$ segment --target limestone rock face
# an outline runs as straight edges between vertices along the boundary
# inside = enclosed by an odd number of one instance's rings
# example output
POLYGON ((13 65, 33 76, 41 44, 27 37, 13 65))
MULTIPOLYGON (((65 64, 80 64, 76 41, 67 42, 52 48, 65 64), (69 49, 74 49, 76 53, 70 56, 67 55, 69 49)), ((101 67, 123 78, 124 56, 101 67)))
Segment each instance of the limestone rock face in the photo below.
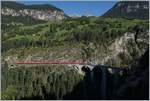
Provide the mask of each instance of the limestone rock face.
POLYGON ((14 16, 12 17, 19 16, 29 16, 35 19, 44 20, 61 20, 65 18, 66 17, 63 11, 59 9, 53 8, 50 7, 52 6, 46 5, 47 6, 43 5, 44 6, 40 8, 40 6, 38 9, 38 5, 29 6, 20 4, 19 3, 15 3, 14 7, 12 6, 11 8, 10 5, 11 5, 15 2, 9 2, 9 6, 7 3, 3 3, 2 1, 2 5, 1 14, 5 16, 14 16), (18 8, 14 8, 16 7, 16 4, 18 8), (33 6, 37 6, 36 8, 33 6), (19 6, 21 7, 18 7, 19 6))
POLYGON ((33 18, 41 20, 47 20, 56 19, 61 20, 65 18, 64 13, 65 12, 57 11, 47 11, 37 10, 31 9, 33 10, 29 9, 25 9, 17 11, 13 9, 7 8, 3 8, 1 13, 3 14, 1 15, 5 15, 10 16, 8 15, 13 16, 31 16, 33 18))
POLYGON ((121 1, 117 3, 111 8, 111 9, 106 12, 103 16, 107 17, 111 17, 120 18, 120 17, 132 19, 149 19, 149 2, 147 1, 121 1))

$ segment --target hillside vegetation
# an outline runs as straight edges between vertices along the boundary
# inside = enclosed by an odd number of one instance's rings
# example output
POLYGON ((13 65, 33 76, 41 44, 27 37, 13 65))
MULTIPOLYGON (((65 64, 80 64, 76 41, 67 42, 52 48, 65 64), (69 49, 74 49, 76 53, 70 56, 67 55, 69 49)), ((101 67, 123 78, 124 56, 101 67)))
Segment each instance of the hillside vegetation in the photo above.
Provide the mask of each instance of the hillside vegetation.
MULTIPOLYGON (((64 48, 64 52, 67 51, 67 46, 69 50, 73 50, 71 49, 75 48, 73 53, 75 52, 80 53, 75 55, 81 55, 84 56, 80 59, 86 58, 88 61, 88 58, 91 59, 96 57, 96 55, 98 59, 105 56, 102 55, 107 54, 108 57, 110 52, 117 47, 120 48, 125 48, 122 50, 127 50, 128 52, 127 45, 130 49, 132 52, 131 47, 132 43, 136 50, 140 50, 135 48, 141 48, 135 45, 142 44, 142 47, 146 47, 140 49, 144 49, 146 48, 148 43, 143 43, 144 41, 148 42, 148 22, 147 20, 137 20, 117 19, 97 17, 83 17, 79 19, 75 18, 69 18, 61 22, 47 22, 42 24, 38 24, 30 26, 23 26, 25 25, 14 27, 10 31, 9 28, 1 30, 5 32, 2 35, 2 50, 4 53, 12 51, 16 51, 16 49, 19 49, 17 52, 21 49, 22 50, 26 49, 28 50, 32 49, 34 54, 34 48, 43 47, 38 49, 39 51, 45 49, 47 50, 45 51, 53 51, 57 52, 58 51, 60 46, 62 46, 62 51, 64 48), (125 44, 125 45, 120 44, 120 46, 117 45, 119 45, 119 41, 122 37, 126 37, 124 33, 127 33, 134 36, 132 38, 129 45, 129 42, 123 42, 124 40, 121 42, 125 44), (137 29, 141 30, 140 31, 138 37, 139 40, 144 40, 142 41, 137 43, 135 42, 134 37, 136 34, 137 29), (50 50, 52 49, 57 49, 55 50, 50 50), (84 54, 81 53, 83 52, 84 54), (66 50, 65 49, 66 46, 66 50)), ((61 54, 60 52, 58 55, 61 54)))
MULTIPOLYGON (((72 88, 80 82, 82 82, 83 76, 79 74, 73 69, 67 66, 57 66, 59 65, 29 67, 23 66, 13 69, 8 69, 8 63, 4 60, 9 57, 16 57, 20 60, 25 60, 29 56, 34 60, 82 60, 86 61, 93 60, 98 63, 101 63, 103 60, 103 64, 113 66, 125 67, 138 59, 144 52, 148 45, 148 32, 149 25, 147 20, 136 20, 138 19, 131 20, 119 18, 114 18, 92 17, 83 17, 79 18, 70 18, 63 20, 59 22, 44 22, 39 24, 29 25, 20 24, 17 22, 4 24, 9 27, 2 27, 2 99, 72 99, 71 95, 74 88, 72 88), (120 42, 121 38, 125 38, 126 33, 130 34, 135 36, 129 41, 121 41, 120 42), (134 40, 137 33, 137 30, 139 30, 137 40, 134 40), (124 50, 118 52, 115 47, 118 47, 120 50, 124 50), (109 57, 105 59, 108 55, 109 57), (116 56, 113 55, 116 54, 116 56)), ((83 80, 83 89, 85 84, 83 80)))

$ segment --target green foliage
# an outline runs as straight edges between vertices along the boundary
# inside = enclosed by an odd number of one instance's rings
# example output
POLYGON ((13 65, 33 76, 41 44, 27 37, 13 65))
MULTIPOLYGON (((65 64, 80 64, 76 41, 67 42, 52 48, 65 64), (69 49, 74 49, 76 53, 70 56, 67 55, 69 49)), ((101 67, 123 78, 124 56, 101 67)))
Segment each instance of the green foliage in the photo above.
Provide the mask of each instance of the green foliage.
MULTIPOLYGON (((91 42, 101 44, 101 43, 106 44, 110 44, 110 42, 118 37, 122 36, 124 32, 133 32, 135 31, 134 27, 138 25, 145 31, 148 27, 149 26, 147 21, 145 20, 134 20, 118 19, 114 18, 114 19, 109 18, 93 17, 82 17, 80 18, 70 18, 66 19, 63 21, 58 23, 50 22, 44 24, 40 24, 32 26, 25 26, 17 27, 16 26, 14 30, 9 30, 2 35, 2 51, 7 50, 11 48, 34 46, 39 46, 46 47, 64 44, 64 42, 69 43, 80 43, 84 42, 86 43, 91 42), (9 46, 10 42, 12 45, 9 46), (7 48, 7 46, 10 47, 10 48, 7 48), (19 34, 20 38, 18 36, 19 34)), ((4 30, 3 27, 2 30, 4 30)))
MULTIPOLYGON (((14 16, 16 17, 12 16, 6 16, 2 15, 1 19, 2 17, 2 24, 6 25, 5 26, 9 24, 10 25, 18 25, 16 24, 20 23, 24 25, 33 25, 41 23, 44 23, 45 21, 31 18, 30 16, 14 16), (23 19, 23 20, 22 21, 22 19, 23 19)), ((5 28, 5 27, 4 26, 4 28, 5 28)))
MULTIPOLYGON (((63 96, 70 93, 73 89, 74 85, 75 85, 81 80, 82 80, 81 76, 75 71, 72 69, 67 68, 69 67, 63 66, 55 66, 55 68, 52 67, 54 66, 43 66, 45 67, 39 66, 35 66, 37 67, 32 67, 24 68, 26 67, 21 67, 15 70, 5 70, 4 75, 3 73, 5 80, 8 82, 4 85, 6 85, 6 89, 2 92, 2 99, 18 99, 27 98, 31 96, 41 96, 43 100, 44 99, 48 99, 48 97, 53 95, 56 97, 53 99, 63 99, 63 96), (10 79, 5 79, 8 78, 10 79), (9 85, 11 84, 12 86, 9 85), (19 94, 18 92, 19 90, 19 94)), ((4 84, 3 82, 2 85, 4 84)))
MULTIPOLYGON (((12 55, 17 54, 18 58, 21 59, 26 57, 31 54, 35 54, 37 53, 41 55, 39 51, 50 53, 54 53, 55 57, 54 59, 58 59, 60 57, 65 57, 65 55, 69 55, 66 59, 74 59, 72 60, 78 59, 89 60, 95 56, 99 59, 109 55, 109 51, 108 47, 118 38, 124 35, 125 32, 135 32, 137 31, 133 28, 138 25, 143 29, 143 33, 145 34, 149 27, 148 21, 144 20, 132 20, 111 18, 93 17, 83 17, 79 18, 70 18, 66 19, 61 22, 48 22, 40 24, 26 26, 26 25, 12 25, 7 25, 11 27, 7 31, 7 27, 2 27, 2 52, 4 57, 12 55)), ((63 99, 64 97, 72 92, 74 86, 78 84, 83 78, 82 76, 72 69, 71 69, 66 66, 41 66, 29 67, 31 66, 24 67, 24 66, 14 69, 8 70, 8 65, 5 63, 2 67, 2 91, 3 99, 32 99, 29 97, 40 97, 40 99, 63 99), (13 92, 12 96, 9 92, 13 92), (18 95, 18 91, 20 92, 18 95)), ((105 64, 110 65, 115 65, 117 64, 125 66, 125 65, 131 63, 135 59, 141 55, 139 50, 140 48, 143 52, 142 48, 147 46, 144 43, 137 45, 133 42, 129 41, 126 47, 130 54, 121 53, 115 59, 111 59, 105 64)))
POLYGON ((6 90, 2 92, 2 97, 1 95, 2 99, 3 100, 7 100, 5 99, 9 100, 13 100, 17 99, 17 97, 19 93, 19 91, 17 91, 16 87, 11 85, 9 85, 6 90))

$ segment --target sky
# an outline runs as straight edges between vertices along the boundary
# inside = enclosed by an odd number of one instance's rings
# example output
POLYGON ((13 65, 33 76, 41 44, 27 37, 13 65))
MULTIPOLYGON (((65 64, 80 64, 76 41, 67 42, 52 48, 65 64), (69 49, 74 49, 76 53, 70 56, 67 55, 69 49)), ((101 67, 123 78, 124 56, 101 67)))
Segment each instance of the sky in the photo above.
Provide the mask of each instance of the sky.
POLYGON ((112 8, 117 1, 34 1, 30 0, 32 1, 18 1, 16 2, 27 4, 27 5, 34 4, 50 4, 55 6, 63 10, 66 14, 70 16, 71 15, 85 15, 100 16, 110 9, 111 8, 112 8))

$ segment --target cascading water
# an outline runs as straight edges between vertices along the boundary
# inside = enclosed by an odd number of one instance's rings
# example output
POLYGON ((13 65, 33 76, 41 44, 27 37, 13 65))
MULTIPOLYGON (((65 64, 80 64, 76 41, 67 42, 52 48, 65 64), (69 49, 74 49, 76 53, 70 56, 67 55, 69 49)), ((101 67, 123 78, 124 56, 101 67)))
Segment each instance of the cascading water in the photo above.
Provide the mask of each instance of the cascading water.
POLYGON ((101 80, 101 84, 100 88, 101 94, 101 98, 104 99, 106 98, 106 68, 104 67, 101 68, 102 71, 101 78, 102 76, 101 80))

